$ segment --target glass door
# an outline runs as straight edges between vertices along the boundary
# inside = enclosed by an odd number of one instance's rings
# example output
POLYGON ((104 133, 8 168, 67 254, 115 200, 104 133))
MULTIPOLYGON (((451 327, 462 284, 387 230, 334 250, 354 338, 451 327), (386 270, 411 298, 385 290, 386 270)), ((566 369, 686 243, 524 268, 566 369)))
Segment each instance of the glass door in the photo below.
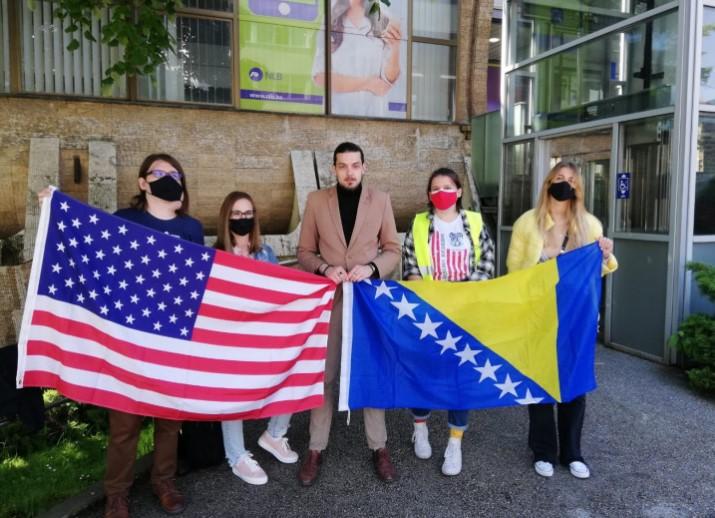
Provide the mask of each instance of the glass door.
POLYGON ((619 262, 619 269, 611 278, 612 303, 609 321, 608 339, 610 343, 651 358, 661 360, 665 359, 667 289, 671 192, 671 164, 673 117, 669 115, 624 123, 620 126, 619 163, 617 175, 618 189, 612 189, 615 198, 614 227, 615 252, 619 262))

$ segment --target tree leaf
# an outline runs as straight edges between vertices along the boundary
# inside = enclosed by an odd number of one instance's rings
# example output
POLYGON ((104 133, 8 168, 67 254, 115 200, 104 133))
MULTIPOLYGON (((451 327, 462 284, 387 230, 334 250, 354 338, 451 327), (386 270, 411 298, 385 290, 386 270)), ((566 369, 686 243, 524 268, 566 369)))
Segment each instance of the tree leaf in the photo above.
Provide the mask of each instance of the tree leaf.
POLYGON ((105 77, 101 82, 101 96, 110 96, 112 93, 114 85, 114 79, 111 77, 105 77))
MULTIPOLYGON (((53 0, 55 18, 66 20, 65 32, 71 34, 80 31, 87 40, 95 42, 99 39, 102 43, 115 48, 122 47, 120 59, 104 70, 106 84, 125 74, 136 75, 153 74, 159 64, 164 63, 169 52, 173 51, 176 40, 168 30, 167 17, 174 19, 177 5, 182 5, 178 0, 53 0), (104 16, 108 18, 102 25, 101 35, 91 32, 92 20, 104 16)), ((80 46, 80 40, 74 36, 66 48, 70 51, 77 50, 80 46)), ((33 7, 36 0, 27 0, 33 7)))

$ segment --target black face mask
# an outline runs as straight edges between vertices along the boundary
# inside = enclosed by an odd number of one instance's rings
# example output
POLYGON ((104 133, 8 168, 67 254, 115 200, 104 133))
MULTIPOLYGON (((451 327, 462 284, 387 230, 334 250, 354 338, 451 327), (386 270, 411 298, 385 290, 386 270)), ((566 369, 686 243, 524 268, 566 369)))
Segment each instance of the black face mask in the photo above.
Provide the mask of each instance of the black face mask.
POLYGON ((251 232, 253 228, 254 224, 254 218, 246 218, 244 219, 233 219, 229 220, 229 227, 232 232, 238 235, 243 236, 251 232))
POLYGON ((548 191, 549 195, 553 197, 556 201, 563 201, 572 200, 576 198, 576 193, 574 188, 566 181, 561 181, 563 182, 553 183, 549 186, 548 191))
POLYGON ((154 196, 168 202, 180 201, 183 193, 183 188, 181 184, 169 176, 164 176, 164 177, 149 183, 149 192, 154 196))

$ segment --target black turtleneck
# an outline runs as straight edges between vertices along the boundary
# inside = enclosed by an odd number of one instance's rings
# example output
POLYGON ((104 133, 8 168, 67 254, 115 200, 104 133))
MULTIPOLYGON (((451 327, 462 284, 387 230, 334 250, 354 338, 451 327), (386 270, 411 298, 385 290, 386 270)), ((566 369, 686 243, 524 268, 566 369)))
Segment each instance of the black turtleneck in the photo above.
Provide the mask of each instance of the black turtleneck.
POLYGON ((346 189, 337 183, 337 191, 339 208, 344 235, 346 243, 349 246, 356 219, 357 212, 362 188, 361 182, 355 189, 346 189))

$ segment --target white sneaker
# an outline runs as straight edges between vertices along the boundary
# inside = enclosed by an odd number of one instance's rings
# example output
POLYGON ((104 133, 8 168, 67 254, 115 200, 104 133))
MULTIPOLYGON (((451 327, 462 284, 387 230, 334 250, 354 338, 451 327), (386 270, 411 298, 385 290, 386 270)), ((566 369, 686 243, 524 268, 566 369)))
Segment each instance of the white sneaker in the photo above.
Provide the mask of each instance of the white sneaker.
POLYGON ((552 477, 554 473, 554 469, 552 463, 545 461, 536 461, 534 464, 534 468, 537 474, 544 477, 552 477))
POLYGON ((445 460, 442 466, 442 472, 444 475, 451 476, 458 475, 461 471, 462 467, 462 463, 461 440, 456 438, 450 438, 444 455, 445 460))
POLYGON ((581 479, 586 479, 590 477, 590 471, 587 465, 580 461, 574 461, 569 464, 569 469, 571 474, 575 477, 581 479))
POLYGON ((290 448, 287 437, 274 438, 266 430, 260 437, 258 441, 258 445, 273 455, 278 460, 283 463, 293 463, 297 462, 299 455, 290 448))
POLYGON ((268 479, 267 474, 253 458, 251 452, 245 452, 237 461, 232 468, 233 473, 247 483, 254 485, 262 485, 267 483, 268 479))
POLYGON ((414 443, 414 451, 416 456, 420 459, 429 459, 432 454, 432 449, 428 439, 428 430, 427 425, 424 421, 419 423, 414 423, 414 430, 412 438, 412 442, 414 443))

